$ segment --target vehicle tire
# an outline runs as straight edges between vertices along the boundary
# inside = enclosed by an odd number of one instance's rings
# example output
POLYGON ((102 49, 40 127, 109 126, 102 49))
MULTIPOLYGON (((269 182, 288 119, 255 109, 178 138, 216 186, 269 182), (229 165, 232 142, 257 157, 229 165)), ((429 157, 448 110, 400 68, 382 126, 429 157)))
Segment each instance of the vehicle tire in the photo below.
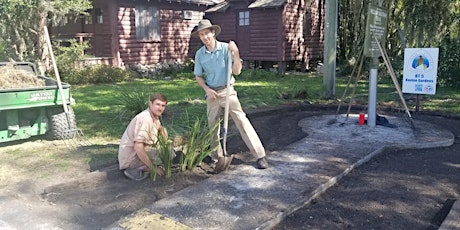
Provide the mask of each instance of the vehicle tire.
POLYGON ((73 138, 75 136, 77 128, 75 116, 73 109, 69 106, 69 112, 70 113, 66 114, 63 108, 56 108, 48 109, 47 111, 49 122, 49 128, 47 132, 48 139, 55 140, 60 140, 73 138))

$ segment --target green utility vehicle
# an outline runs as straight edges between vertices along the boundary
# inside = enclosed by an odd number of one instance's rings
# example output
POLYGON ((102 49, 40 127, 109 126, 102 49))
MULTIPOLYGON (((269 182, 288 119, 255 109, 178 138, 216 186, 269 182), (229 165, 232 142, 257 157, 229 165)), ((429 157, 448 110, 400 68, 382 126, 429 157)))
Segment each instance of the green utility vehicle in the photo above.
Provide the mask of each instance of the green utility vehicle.
MULTIPOLYGON (((28 62, 15 62, 14 68, 28 71, 38 78, 44 79, 45 83, 42 87, 4 89, 0 89, 0 143, 16 140, 25 139, 33 136, 44 135, 51 139, 68 139, 73 137, 73 130, 76 130, 76 123, 75 116, 70 105, 74 103, 73 99, 70 92, 70 84, 58 82, 56 80, 39 75, 34 65, 28 62), (61 86, 64 97, 61 97, 59 86, 61 86)), ((0 67, 7 65, 9 63, 0 62, 0 67)))

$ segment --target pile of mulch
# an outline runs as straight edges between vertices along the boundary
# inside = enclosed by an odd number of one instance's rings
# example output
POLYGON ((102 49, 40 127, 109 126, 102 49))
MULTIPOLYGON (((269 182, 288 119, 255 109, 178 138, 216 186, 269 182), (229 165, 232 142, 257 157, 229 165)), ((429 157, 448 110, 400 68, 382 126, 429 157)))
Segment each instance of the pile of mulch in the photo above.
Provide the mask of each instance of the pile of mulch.
POLYGON ((15 68, 13 61, 5 66, 0 66, 0 89, 6 89, 25 88, 29 88, 45 86, 45 80, 39 78, 32 73, 27 71, 15 68))

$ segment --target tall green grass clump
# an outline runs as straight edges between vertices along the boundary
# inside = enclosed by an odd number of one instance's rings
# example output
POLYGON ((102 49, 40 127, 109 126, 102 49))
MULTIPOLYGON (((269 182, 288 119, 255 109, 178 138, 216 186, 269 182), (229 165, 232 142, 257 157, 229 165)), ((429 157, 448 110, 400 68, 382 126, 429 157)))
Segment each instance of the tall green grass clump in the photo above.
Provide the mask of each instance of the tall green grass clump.
POLYGON ((144 86, 142 87, 120 87, 118 91, 118 99, 121 105, 121 108, 118 115, 122 122, 126 122, 130 120, 139 113, 145 110, 148 106, 148 102, 151 95, 155 90, 150 87, 144 86))
POLYGON ((219 147, 211 148, 212 138, 213 134, 219 126, 219 123, 212 127, 207 126, 207 120, 205 116, 200 117, 196 117, 194 121, 191 120, 186 114, 188 121, 192 121, 192 122, 186 122, 190 125, 186 127, 185 133, 182 137, 182 143, 181 143, 183 155, 180 160, 181 171, 191 170, 197 166, 202 162, 204 158, 208 156, 219 147))
POLYGON ((153 145, 154 149, 155 149, 155 153, 161 161, 162 162, 155 162, 149 173, 150 173, 150 175, 151 179, 155 181, 157 176, 156 171, 158 167, 162 166, 164 170, 165 176, 166 178, 170 178, 172 174, 172 163, 174 155, 173 153, 174 151, 172 147, 172 145, 173 141, 168 138, 167 132, 163 130, 165 129, 160 129, 157 136, 156 141, 153 145))

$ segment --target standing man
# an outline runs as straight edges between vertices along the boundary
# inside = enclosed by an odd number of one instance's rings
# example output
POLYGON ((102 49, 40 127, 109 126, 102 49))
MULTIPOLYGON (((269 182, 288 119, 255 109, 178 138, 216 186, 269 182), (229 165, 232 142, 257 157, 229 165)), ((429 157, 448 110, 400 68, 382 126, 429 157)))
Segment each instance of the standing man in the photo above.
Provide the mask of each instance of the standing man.
POLYGON ((167 103, 167 98, 162 94, 156 93, 151 95, 148 104, 148 108, 135 116, 130 122, 123 135, 120 142, 118 154, 119 165, 119 169, 124 171, 124 175, 133 180, 139 181, 144 179, 149 175, 149 171, 156 168, 156 173, 161 176, 165 173, 161 165, 157 167, 154 165, 160 165, 161 161, 155 152, 155 146, 159 138, 167 138, 167 131, 161 126, 160 117, 164 111, 167 103))
MULTIPOLYGON (((257 159, 257 166, 260 170, 268 168, 268 163, 265 157, 265 150, 257 134, 252 125, 243 111, 238 98, 233 86, 235 80, 232 75, 230 88, 227 88, 227 80, 228 68, 231 68, 233 74, 238 75, 241 73, 242 65, 237 45, 232 40, 228 43, 221 42, 216 40, 217 35, 221 32, 221 27, 217 25, 212 25, 209 20, 203 18, 199 23, 196 31, 192 33, 192 36, 199 37, 204 46, 199 49, 195 55, 195 61, 194 72, 197 82, 206 93, 208 123, 210 127, 214 127, 215 124, 220 121, 222 113, 225 107, 227 90, 230 93, 229 98, 229 114, 237 127, 243 140, 251 152, 257 159), (228 67, 228 52, 233 53, 233 65, 228 67)), ((218 162, 225 161, 222 147, 219 141, 220 137, 220 124, 213 135, 212 147, 218 146, 217 150, 218 162)), ((225 168, 217 170, 225 170, 225 168)))

